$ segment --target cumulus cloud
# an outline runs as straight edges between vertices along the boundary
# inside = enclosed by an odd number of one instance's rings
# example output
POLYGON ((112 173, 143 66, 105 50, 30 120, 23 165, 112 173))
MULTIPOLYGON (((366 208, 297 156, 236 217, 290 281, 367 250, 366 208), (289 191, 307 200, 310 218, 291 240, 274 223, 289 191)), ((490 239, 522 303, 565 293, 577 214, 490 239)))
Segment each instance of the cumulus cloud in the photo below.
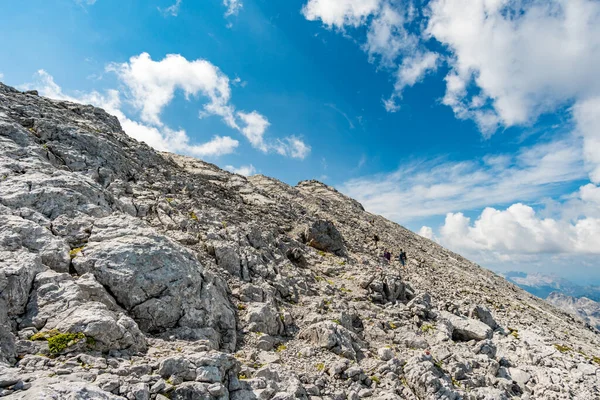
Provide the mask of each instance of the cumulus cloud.
POLYGON ((113 90, 108 90, 105 95, 95 91, 87 93, 77 93, 72 96, 66 95, 50 74, 43 70, 39 70, 36 74, 34 82, 21 86, 25 89, 36 89, 44 96, 56 99, 95 105, 102 108, 119 119, 123 129, 127 134, 138 140, 146 143, 159 151, 167 151, 203 157, 217 156, 231 153, 238 147, 239 142, 227 136, 223 137, 215 136, 211 141, 201 144, 193 144, 184 130, 174 130, 161 123, 157 126, 141 123, 128 118, 121 110, 120 92, 113 90))
MULTIPOLYGON (((583 218, 572 221, 541 217, 529 206, 517 202, 504 210, 499 210, 491 207, 485 208, 474 222, 469 218, 460 213, 448 213, 437 240, 444 245, 456 250, 470 253, 483 251, 495 253, 508 260, 513 255, 550 253, 567 253, 600 254, 600 218, 583 218)), ((420 230, 431 238, 435 237, 430 227, 424 227, 420 230)))
POLYGON ((225 13, 226 18, 227 17, 233 15, 237 15, 239 12, 243 7, 243 3, 239 0, 223 0, 223 5, 228 8, 227 9, 225 13))
MULTIPOLYGON (((140 114, 143 123, 158 129, 166 130, 160 118, 162 111, 173 99, 178 90, 182 91, 187 99, 200 98, 205 101, 198 117, 203 118, 211 116, 220 116, 225 124, 243 134, 253 147, 265 153, 274 152, 294 158, 304 158, 311 151, 309 146, 300 147, 300 143, 291 143, 289 138, 266 140, 265 133, 270 124, 267 118, 256 111, 237 111, 231 101, 231 81, 220 69, 206 60, 201 59, 190 61, 180 55, 172 54, 159 61, 153 60, 147 52, 131 57, 128 62, 110 64, 106 69, 111 72, 115 72, 126 88, 126 96, 128 100, 140 114), (281 143, 287 143, 286 151, 281 151, 281 143)), ((234 149, 233 143, 229 141, 229 145, 223 148, 234 149)))
POLYGON ((172 5, 163 9, 159 7, 158 8, 159 11, 163 13, 163 15, 168 16, 174 16, 174 17, 178 16, 179 11, 181 6, 182 0, 176 0, 176 2, 172 5))
POLYGON ((432 228, 430 228, 432 227, 422 226, 418 233, 419 235, 428 239, 432 240, 436 239, 432 228))
MULTIPOLYGON (((397 57, 401 55, 403 51, 414 50, 418 45, 419 40, 408 32, 404 27, 405 19, 404 15, 385 3, 382 9, 378 12, 376 17, 372 20, 368 28, 366 39, 363 48, 368 54, 370 60, 373 61, 379 59, 384 66, 395 66, 395 61, 397 57)), ((372 11, 378 10, 378 8, 372 11)))
POLYGON ((320 20, 326 25, 330 27, 343 28, 345 25, 358 26, 365 22, 367 18, 378 10, 380 6, 381 0, 309 0, 307 4, 302 8, 302 12, 307 20, 320 20))
POLYGON ((249 176, 253 175, 257 172, 256 171, 255 167, 251 164, 250 165, 246 165, 238 167, 237 168, 231 165, 228 165, 224 167, 227 170, 233 173, 245 176, 249 176))
POLYGON ((173 100, 176 90, 182 90, 187 98, 191 96, 203 96, 209 100, 204 106, 204 113, 221 116, 227 124, 233 127, 237 127, 233 114, 234 108, 230 104, 231 94, 229 79, 220 69, 209 62, 201 59, 190 61, 178 54, 170 54, 160 61, 153 61, 148 53, 143 53, 139 55, 131 57, 129 61, 121 64, 115 63, 108 65, 107 70, 116 73, 121 81, 126 85, 131 95, 130 100, 135 107, 140 110, 142 121, 161 126, 160 115, 165 106, 173 100))
POLYGON ((267 118, 255 111, 250 113, 238 112, 237 115, 242 120, 245 125, 241 130, 244 135, 250 142, 252 146, 264 152, 268 152, 268 148, 264 141, 263 135, 270 124, 267 118))
POLYGON ((572 99, 578 99, 600 93, 600 83, 597 79, 597 66, 600 60, 600 3, 590 0, 555 0, 543 2, 498 1, 480 0, 434 0, 430 5, 431 11, 426 33, 448 47, 452 55, 449 62, 452 69, 446 101, 459 114, 472 118, 477 118, 471 113, 483 109, 491 110, 503 125, 508 126, 530 123, 542 113, 553 110, 572 99), (474 96, 481 96, 484 101, 472 102, 474 96), (473 83, 478 90, 467 90, 473 83))

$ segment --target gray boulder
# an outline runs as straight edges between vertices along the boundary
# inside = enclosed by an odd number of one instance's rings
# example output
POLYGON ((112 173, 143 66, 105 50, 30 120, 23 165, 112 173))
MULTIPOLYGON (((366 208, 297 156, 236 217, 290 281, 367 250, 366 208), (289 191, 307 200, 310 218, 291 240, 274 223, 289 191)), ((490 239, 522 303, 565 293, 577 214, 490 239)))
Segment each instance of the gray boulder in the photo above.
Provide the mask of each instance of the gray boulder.
POLYGON ((475 319, 479 320, 487 325, 493 330, 497 329, 498 325, 492 315, 491 311, 486 307, 481 305, 477 305, 471 309, 469 313, 469 317, 475 319))
POLYGON ((447 321, 448 332, 452 339, 456 341, 465 341, 474 340, 478 341, 492 338, 493 333, 491 328, 486 324, 480 321, 468 318, 461 317, 444 311, 440 312, 440 319, 447 321))
POLYGON ((342 235, 331 221, 319 220, 307 227, 303 233, 303 239, 308 245, 316 249, 332 253, 340 256, 345 254, 345 248, 342 235))
POLYGON ((81 279, 87 282, 80 286, 69 274, 61 274, 48 270, 37 275, 25 316, 20 325, 21 329, 32 326, 39 330, 51 330, 55 329, 62 333, 69 332, 80 332, 95 340, 94 350, 105 351, 116 349, 128 349, 135 352, 146 350, 145 338, 134 321, 122 312, 118 307, 112 306, 108 294, 95 284, 90 282, 94 277, 90 276, 81 279), (92 287, 94 291, 86 291, 85 287, 92 287), (104 299, 105 303, 98 301, 104 299))
POLYGON ((252 332, 258 332, 265 333, 268 335, 274 336, 282 334, 284 330, 284 326, 281 315, 275 307, 275 306, 269 303, 265 303, 249 306, 247 316, 246 314, 247 329, 252 332))
POLYGON ((64 377, 57 378, 47 377, 37 379, 32 382, 32 387, 25 391, 18 391, 9 396, 9 399, 22 400, 29 400, 50 399, 54 400, 65 399, 98 400, 123 400, 124 398, 103 390, 97 386, 88 382, 76 380, 76 378, 64 377))
POLYGON ((299 332, 299 338, 304 339, 316 346, 327 349, 335 353, 350 359, 356 359, 360 351, 360 341, 355 334, 337 323, 330 321, 324 321, 312 325, 299 332))
POLYGON ((176 328, 187 328, 181 333, 188 337, 209 339, 217 345, 221 343, 224 348, 231 350, 235 347, 235 315, 222 282, 204 271, 203 267, 192 252, 176 242, 165 237, 135 218, 119 216, 110 216, 96 221, 88 243, 80 255, 73 260, 73 265, 79 274, 90 273, 114 296, 118 304, 130 313, 143 331, 157 333, 176 328))
POLYGON ((436 367, 431 356, 427 355, 421 355, 409 359, 404 367, 406 381, 414 393, 421 399, 443 399, 454 400, 462 398, 461 394, 454 390, 450 378, 443 373, 440 369, 436 367))
POLYGON ((237 277, 241 277, 241 260, 239 254, 239 250, 234 245, 226 243, 214 243, 214 249, 215 255, 218 266, 228 272, 232 275, 237 277))
POLYGON ((59 272, 68 272, 70 261, 69 252, 70 248, 65 242, 57 238, 47 229, 33 222, 17 216, 4 215, 0 215, 0 249, 15 252, 30 252, 39 255, 42 263, 59 272))

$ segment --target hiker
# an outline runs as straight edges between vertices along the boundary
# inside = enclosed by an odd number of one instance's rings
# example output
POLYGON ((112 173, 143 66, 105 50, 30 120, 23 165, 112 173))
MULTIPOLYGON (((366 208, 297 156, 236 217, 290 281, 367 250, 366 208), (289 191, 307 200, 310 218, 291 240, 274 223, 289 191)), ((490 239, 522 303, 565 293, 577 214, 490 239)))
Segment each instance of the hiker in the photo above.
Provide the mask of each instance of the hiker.
POLYGON ((402 248, 398 257, 398 258, 403 267, 405 267, 406 262, 407 258, 406 254, 402 248))
POLYGON ((384 253, 383 255, 384 259, 386 259, 388 263, 391 261, 391 253, 386 249, 385 251, 384 249, 384 253))
POLYGON ((403 253, 404 254, 402 249, 401 249, 399 254, 398 257, 398 261, 402 264, 403 268, 405 265, 405 261, 403 257, 403 253))

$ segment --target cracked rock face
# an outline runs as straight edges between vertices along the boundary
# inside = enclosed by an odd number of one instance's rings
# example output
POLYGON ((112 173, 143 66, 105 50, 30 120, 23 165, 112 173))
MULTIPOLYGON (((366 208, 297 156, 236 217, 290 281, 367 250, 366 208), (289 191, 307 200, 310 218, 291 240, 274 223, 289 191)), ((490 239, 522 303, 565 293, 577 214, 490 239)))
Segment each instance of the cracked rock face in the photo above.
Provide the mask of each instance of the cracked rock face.
POLYGON ((383 218, 366 212, 360 204, 319 181, 304 181, 293 187, 262 175, 245 178, 193 158, 158 152, 124 134, 116 118, 95 107, 40 98, 35 92, 23 93, 0 84, 0 397, 11 399, 37 399, 41 398, 278 400, 315 398, 319 400, 398 399, 600 399, 600 337, 598 331, 461 257, 383 218), (403 248, 408 256, 407 266, 381 261, 384 248, 396 255, 403 248))

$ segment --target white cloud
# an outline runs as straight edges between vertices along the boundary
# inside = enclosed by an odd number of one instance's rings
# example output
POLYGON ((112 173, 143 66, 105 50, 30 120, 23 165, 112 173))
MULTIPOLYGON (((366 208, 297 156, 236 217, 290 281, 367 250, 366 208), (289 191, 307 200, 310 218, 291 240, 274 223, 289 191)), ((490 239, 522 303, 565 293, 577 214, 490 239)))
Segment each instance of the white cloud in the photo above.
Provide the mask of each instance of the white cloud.
POLYGON ((131 95, 130 100, 135 107, 140 110, 142 121, 158 126, 162 125, 160 115, 165 106, 173 100, 176 90, 179 89, 183 91, 186 97, 202 95, 210 100, 204 106, 204 113, 221 116, 230 127, 237 127, 233 114, 233 108, 230 104, 231 93, 228 77, 215 66, 209 62, 201 59, 189 61, 180 55, 170 54, 160 61, 153 61, 148 53, 143 53, 139 55, 131 57, 129 61, 121 64, 112 63, 107 69, 117 74, 119 78, 127 87, 131 95))
POLYGON ((252 146, 264 152, 268 152, 268 148, 264 141, 263 135, 270 124, 268 120, 262 115, 255 111, 249 113, 239 112, 236 115, 244 122, 245 126, 240 130, 250 142, 252 146))
MULTIPOLYGON (((173 99, 177 90, 182 90, 188 100, 192 97, 201 96, 207 100, 199 114, 200 118, 216 115, 221 117, 226 125, 242 133, 253 147, 265 153, 272 151, 294 158, 305 158, 311 149, 302 142, 290 138, 275 139, 273 144, 265 139, 265 133, 270 124, 267 118, 256 111, 247 112, 237 111, 231 101, 231 88, 229 78, 215 66, 206 60, 189 61, 180 55, 172 54, 159 61, 153 61, 148 53, 143 53, 122 64, 110 64, 106 69, 116 73, 127 89, 128 99, 135 108, 140 111, 142 122, 163 132, 163 136, 178 137, 174 132, 167 132, 168 128, 164 127, 160 117, 162 111, 173 99)), ((228 143, 227 149, 233 149, 232 141, 228 143)))
POLYGON ((421 80, 426 73, 433 71, 437 68, 439 55, 432 52, 424 52, 426 53, 417 52, 416 54, 404 58, 398 70, 395 88, 398 93, 407 86, 412 86, 421 80))
POLYGON ((172 5, 163 9, 159 7, 158 6, 158 10, 162 12, 164 16, 174 16, 174 17, 178 16, 179 11, 181 6, 182 0, 176 0, 176 2, 172 5))
POLYGON ((250 165, 240 166, 239 168, 233 167, 235 166, 229 165, 228 165, 223 168, 233 173, 245 176, 249 176, 253 175, 257 172, 256 171, 255 167, 251 164, 250 165))
POLYGON ((385 110, 388 112, 392 113, 396 112, 400 109, 400 105, 397 103, 396 98, 397 96, 393 95, 388 99, 383 99, 382 101, 384 105, 385 110))
POLYGON ((396 76, 396 82, 394 88, 394 92, 390 98, 384 101, 384 106, 387 112, 395 112, 399 110, 400 106, 397 101, 402 95, 402 91, 407 87, 412 86, 421 81, 427 73, 435 71, 438 66, 439 54, 428 51, 424 53, 417 49, 414 55, 404 57, 401 64, 398 68, 396 76))
POLYGON ((566 102, 600 93, 597 69, 600 59, 600 3, 589 0, 554 0, 543 2, 532 2, 477 0, 434 0, 431 4, 431 14, 426 33, 447 46, 452 54, 450 61, 452 79, 460 82, 449 82, 449 98, 456 102, 453 107, 458 115, 467 111, 465 116, 476 119, 472 112, 482 110, 486 106, 471 106, 471 99, 475 96, 484 96, 491 104, 491 110, 503 125, 509 126, 530 123, 542 113, 554 110, 566 102), (480 92, 465 89, 470 84, 474 84, 480 92))
POLYGON ((540 144, 520 150, 516 155, 507 154, 488 156, 480 160, 454 162, 441 159, 409 162, 392 173, 374 175, 351 180, 338 187, 341 191, 358 200, 370 211, 402 223, 419 218, 484 207, 493 204, 510 204, 517 201, 539 200, 540 197, 558 193, 566 184, 587 177, 583 164, 580 143, 573 138, 540 144))
POLYGON ((382 8, 369 25, 365 45, 364 43, 363 48, 368 54, 369 58, 372 62, 379 58, 381 59, 381 64, 385 66, 392 67, 396 66, 395 61, 402 53, 416 49, 419 42, 418 38, 408 33, 404 27, 405 19, 404 15, 387 4, 384 4, 382 8))
POLYGON ((243 3, 239 0, 223 0, 223 5, 227 7, 227 11, 225 12, 225 16, 227 17, 233 15, 237 15, 239 12, 243 7, 243 3))
POLYGON ((303 7, 302 11, 307 20, 321 20, 326 26, 341 28, 345 25, 358 26, 365 22, 366 18, 376 12, 380 6, 381 0, 309 0, 307 4, 303 7))
POLYGON ((0 80, 4 79, 4 74, 2 73, 0 73, 0 80))
POLYGON ((419 235, 428 239, 433 240, 435 239, 435 236, 431 227, 423 226, 422 226, 418 233, 419 235))
POLYGON ((293 158, 300 159, 304 159, 309 155, 311 151, 311 147, 308 145, 301 139, 295 136, 290 136, 283 139, 278 139, 276 143, 273 146, 274 150, 278 153, 282 155, 289 156, 293 158))
POLYGON ((379 60, 379 65, 395 71, 396 79, 393 94, 382 103, 389 113, 400 109, 398 102, 404 89, 417 83, 430 71, 434 71, 442 61, 446 62, 450 70, 446 76, 446 92, 442 102, 452 108, 457 118, 473 120, 487 139, 501 127, 529 125, 535 122, 540 115, 573 104, 573 115, 584 141, 586 157, 594 183, 600 180, 600 158, 597 117, 600 100, 600 81, 597 67, 600 63, 600 2, 593 0, 557 0, 524 2, 516 0, 433 0, 418 9, 411 3, 386 0, 308 0, 301 11, 308 20, 320 20, 327 28, 364 27, 357 34, 367 31, 365 40, 358 39, 371 61, 379 60), (443 45, 449 56, 442 58, 431 50, 429 38, 443 45), (422 16, 422 20, 415 24, 416 16, 422 16))
MULTIPOLYGON (((468 253, 485 252, 491 252, 504 259, 510 259, 514 256, 526 254, 562 253, 600 254, 600 218, 583 218, 573 221, 539 217, 531 207, 518 203, 503 210, 485 208, 475 222, 471 223, 471 219, 460 213, 450 213, 446 216, 444 225, 440 228, 440 235, 437 239, 440 243, 455 250, 468 253)), ((433 229, 423 226, 422 231, 433 236, 433 229)))
POLYGON ((407 86, 412 86, 418 82, 430 71, 434 71, 438 65, 438 55, 425 49, 418 34, 411 33, 406 27, 413 22, 416 13, 414 7, 399 7, 396 2, 389 0, 309 0, 302 10, 306 20, 319 20, 329 28, 335 27, 342 31, 346 27, 358 27, 362 25, 367 26, 366 37, 362 47, 367 54, 370 62, 377 62, 380 67, 396 71, 396 80, 393 92, 389 99, 383 101, 385 109, 389 112, 399 111, 400 106, 396 101, 402 97, 402 92, 407 86))
POLYGON ((27 89, 37 89, 44 96, 56 99, 95 105, 102 108, 119 119, 123 129, 127 134, 138 140, 146 143, 159 151, 167 151, 203 157, 217 156, 232 153, 237 147, 239 142, 227 136, 223 137, 215 136, 211 141, 201 144, 192 144, 190 139, 184 130, 175 131, 163 125, 155 126, 142 123, 129 119, 121 110, 120 92, 113 90, 108 90, 106 96, 94 91, 87 93, 77 93, 73 96, 64 94, 61 87, 56 84, 52 76, 43 70, 36 72, 35 82, 21 86, 27 89))
POLYGON ((590 178, 593 183, 600 184, 600 94, 599 96, 584 100, 577 103, 574 107, 573 113, 576 124, 577 133, 583 137, 584 145, 584 153, 586 162, 590 172, 590 178))

